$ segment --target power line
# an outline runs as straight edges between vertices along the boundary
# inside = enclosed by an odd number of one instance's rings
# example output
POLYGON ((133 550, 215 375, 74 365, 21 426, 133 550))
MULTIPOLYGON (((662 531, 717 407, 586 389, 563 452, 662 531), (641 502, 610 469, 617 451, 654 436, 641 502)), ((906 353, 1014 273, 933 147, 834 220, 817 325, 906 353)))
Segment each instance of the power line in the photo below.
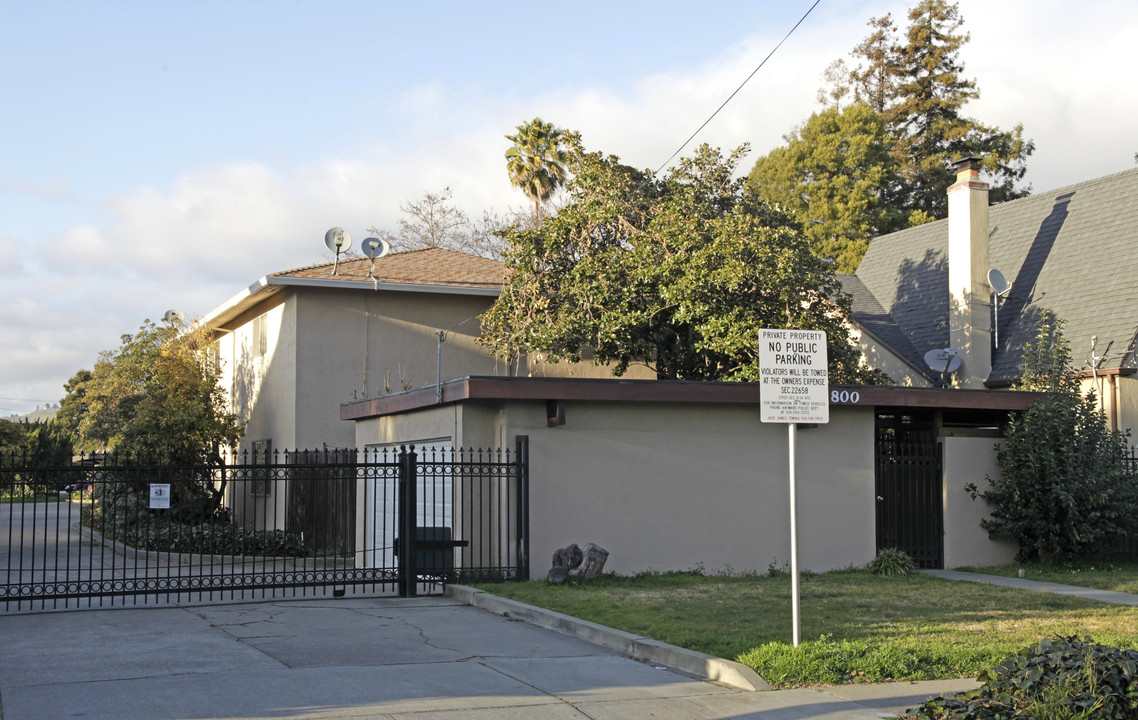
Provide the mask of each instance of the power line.
POLYGON ((689 138, 683 142, 680 146, 657 170, 653 172, 653 177, 657 174, 673 160, 711 121, 742 89, 750 80, 766 63, 781 46, 796 30, 822 0, 816 0, 813 4, 786 35, 729 97, 719 106, 689 138))

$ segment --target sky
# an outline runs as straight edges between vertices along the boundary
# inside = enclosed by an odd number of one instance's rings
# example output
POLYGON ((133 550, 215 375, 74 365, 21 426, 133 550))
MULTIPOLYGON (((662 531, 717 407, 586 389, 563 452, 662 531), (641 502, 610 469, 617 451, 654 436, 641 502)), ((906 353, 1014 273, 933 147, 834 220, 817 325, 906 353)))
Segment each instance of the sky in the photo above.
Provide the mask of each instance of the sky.
MULTIPOLYGON (((174 308, 191 318, 202 316, 268 273, 331 260, 322 238, 333 225, 349 229, 357 246, 369 227, 396 228, 400 204, 449 187, 456 204, 473 217, 525 207, 528 201, 507 182, 504 154, 515 126, 536 116, 581 133, 585 147, 616 155, 631 166, 659 168, 765 58, 810 8, 814 0, 592 1, 571 3, 246 0, 9 2, 0 7, 0 418, 61 400, 67 380, 142 324, 174 308)), ((1025 180, 1040 192, 1134 167, 1138 143, 1138 99, 1132 74, 1138 3, 1106 0, 958 0, 970 41, 961 52, 966 77, 977 80, 982 97, 966 106, 964 114, 1007 130, 1020 122, 1036 146, 1025 180)), ((750 143, 744 172, 814 112, 823 70, 865 38, 869 18, 891 13, 902 27, 910 2, 883 0, 822 0, 793 34, 683 153, 702 141, 726 149, 750 143)))

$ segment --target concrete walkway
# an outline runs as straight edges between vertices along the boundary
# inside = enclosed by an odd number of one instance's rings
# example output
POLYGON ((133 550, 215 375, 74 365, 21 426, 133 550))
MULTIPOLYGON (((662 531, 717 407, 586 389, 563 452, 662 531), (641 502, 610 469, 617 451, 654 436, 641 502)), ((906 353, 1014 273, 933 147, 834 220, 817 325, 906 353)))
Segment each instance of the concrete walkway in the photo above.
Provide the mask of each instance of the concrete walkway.
POLYGON ((1027 590, 1079 597, 1108 603, 1138 607, 1138 595, 1046 582, 949 570, 921 570, 926 574, 946 579, 997 585, 1027 590))
POLYGON ((976 687, 972 680, 885 684, 753 692, 693 678, 657 665, 633 660, 612 649, 465 604, 455 597, 423 598, 345 598, 188 607, 136 608, 0 615, 0 720, 50 720, 79 717, 89 720, 285 719, 308 720, 375 718, 411 720, 636 719, 708 720, 779 719, 870 720, 899 713, 935 695, 976 687))

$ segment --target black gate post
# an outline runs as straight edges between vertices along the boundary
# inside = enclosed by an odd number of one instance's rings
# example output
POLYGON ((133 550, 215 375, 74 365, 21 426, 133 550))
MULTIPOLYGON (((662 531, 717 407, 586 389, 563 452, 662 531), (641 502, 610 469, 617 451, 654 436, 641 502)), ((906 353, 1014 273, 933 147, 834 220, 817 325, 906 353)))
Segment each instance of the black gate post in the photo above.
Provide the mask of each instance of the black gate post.
POLYGON ((417 522, 416 518, 417 498, 417 462, 414 446, 401 446, 399 460, 399 515, 398 519, 399 539, 399 593, 401 597, 415 597, 417 593, 417 580, 418 570, 416 562, 416 546, 415 539, 417 522))
POLYGON ((518 435, 516 439, 516 450, 515 457, 518 488, 517 497, 517 509, 518 519, 516 525, 518 534, 516 551, 518 572, 517 579, 528 580, 529 576, 530 537, 529 530, 529 440, 527 435, 518 435))

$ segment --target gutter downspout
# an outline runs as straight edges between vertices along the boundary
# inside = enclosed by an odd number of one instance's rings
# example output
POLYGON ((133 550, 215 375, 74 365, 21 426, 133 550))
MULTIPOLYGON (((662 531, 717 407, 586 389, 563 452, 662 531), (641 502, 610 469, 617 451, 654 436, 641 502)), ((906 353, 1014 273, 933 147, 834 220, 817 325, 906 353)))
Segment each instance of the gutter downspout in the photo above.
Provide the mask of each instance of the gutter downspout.
POLYGON ((445 340, 446 330, 440 330, 435 333, 438 339, 437 348, 436 381, 436 404, 442 404, 441 376, 441 353, 442 345, 445 340))

